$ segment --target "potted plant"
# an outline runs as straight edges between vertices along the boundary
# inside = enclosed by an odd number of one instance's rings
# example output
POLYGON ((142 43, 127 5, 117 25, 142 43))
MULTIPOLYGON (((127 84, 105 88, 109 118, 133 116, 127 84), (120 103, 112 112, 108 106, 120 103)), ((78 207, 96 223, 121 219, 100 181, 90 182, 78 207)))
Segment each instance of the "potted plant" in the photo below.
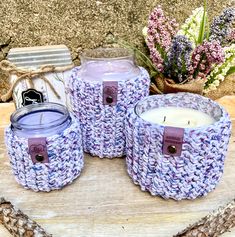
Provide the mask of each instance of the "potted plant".
POLYGON ((146 44, 149 50, 149 55, 147 56, 135 48, 135 50, 139 58, 149 70, 152 81, 150 88, 151 93, 191 92, 201 94, 206 94, 213 90, 216 90, 225 77, 235 72, 235 32, 232 26, 235 16, 235 8, 228 8, 223 11, 220 16, 215 17, 210 25, 208 18, 205 1, 204 7, 200 7, 194 10, 191 16, 187 19, 183 25, 179 26, 175 19, 172 19, 165 15, 164 12, 160 6, 156 7, 150 15, 148 21, 148 25, 143 30, 146 44))

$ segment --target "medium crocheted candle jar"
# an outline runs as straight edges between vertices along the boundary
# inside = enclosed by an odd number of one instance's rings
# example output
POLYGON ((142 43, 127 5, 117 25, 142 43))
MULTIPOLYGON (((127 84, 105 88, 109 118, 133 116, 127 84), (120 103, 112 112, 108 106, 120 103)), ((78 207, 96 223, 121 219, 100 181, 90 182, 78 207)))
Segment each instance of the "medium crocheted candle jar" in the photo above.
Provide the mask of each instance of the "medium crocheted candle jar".
POLYGON ((171 94, 150 96, 138 102, 134 109, 129 110, 126 122, 127 153, 126 160, 129 175, 133 179, 134 183, 139 185, 143 191, 148 191, 153 195, 158 195, 164 198, 172 198, 177 200, 186 199, 193 199, 197 197, 204 196, 215 188, 221 177, 223 172, 225 157, 231 133, 231 123, 228 113, 217 103, 207 98, 195 94, 185 93, 178 93, 176 94, 171 94), (182 117, 181 122, 177 121, 178 115, 173 110, 184 110, 184 108, 191 111, 182 117), (207 116, 214 120, 214 122, 206 125, 206 119, 201 119, 201 116, 207 116), (168 109, 172 110, 173 119, 170 122, 170 113, 164 115, 168 109), (155 110, 155 116, 151 116, 144 113, 155 110), (180 126, 165 126, 164 124, 168 125, 177 124, 180 126), (195 125, 197 119, 199 122, 199 126, 195 125), (201 113, 202 115, 197 117, 196 113, 201 113))
POLYGON ((79 176, 84 165, 82 143, 80 128, 78 121, 69 115, 68 110, 62 105, 54 103, 44 103, 40 104, 34 104, 23 107, 17 110, 11 117, 11 125, 5 129, 5 141, 12 169, 18 183, 19 183, 26 188, 36 191, 50 191, 56 189, 60 189, 64 186, 73 182, 73 180, 79 176))
POLYGON ((128 108, 133 107, 136 102, 142 98, 146 97, 149 93, 149 88, 150 80, 147 71, 143 68, 136 66, 133 59, 133 54, 123 49, 97 49, 95 50, 87 51, 81 58, 82 63, 81 67, 74 68, 71 76, 67 83, 67 88, 71 103, 71 108, 75 115, 80 121, 82 130, 84 151, 101 158, 106 157, 106 158, 123 157, 125 151, 124 119, 128 108))

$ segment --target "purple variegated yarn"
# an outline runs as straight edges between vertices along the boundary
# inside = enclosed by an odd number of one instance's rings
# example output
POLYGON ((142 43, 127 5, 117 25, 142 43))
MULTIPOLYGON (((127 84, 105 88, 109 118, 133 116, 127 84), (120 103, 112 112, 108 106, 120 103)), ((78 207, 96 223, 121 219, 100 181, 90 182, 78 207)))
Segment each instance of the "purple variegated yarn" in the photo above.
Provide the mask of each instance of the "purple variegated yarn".
POLYGON ((115 106, 107 105, 103 105, 103 82, 99 81, 85 81, 78 77, 79 67, 73 69, 72 74, 66 85, 68 93, 70 97, 71 108, 74 114, 80 120, 83 137, 83 145, 84 151, 101 158, 107 158, 122 157, 125 153, 125 143, 126 145, 124 130, 124 122, 126 114, 128 108, 134 107, 135 103, 149 94, 149 87, 150 81, 149 76, 146 70, 142 68, 140 68, 141 73, 136 77, 125 80, 118 81, 118 91, 117 102, 115 106))
POLYGON ((5 131, 5 140, 10 160, 10 163, 17 182, 27 189, 31 189, 35 191, 44 191, 48 192, 52 190, 64 188, 62 187, 73 182, 80 174, 84 164, 81 133, 79 124, 73 119, 72 124, 61 133, 46 138, 47 144, 49 163, 33 163, 28 152, 28 139, 15 135, 10 126, 5 131))
POLYGON ((187 93, 178 93, 176 94, 171 94, 150 96, 140 101, 136 108, 139 114, 152 108, 172 106, 182 107, 195 109, 206 113, 215 118, 216 122, 212 125, 193 128, 185 128, 182 148, 182 152, 180 156, 166 155, 162 154, 164 126, 148 122, 144 120, 138 115, 134 109, 129 110, 126 122, 126 137, 127 141, 126 160, 129 175, 133 179, 134 183, 139 185, 143 191, 148 191, 153 195, 158 195, 164 198, 172 198, 176 200, 187 199, 195 199, 193 198, 204 196, 215 188, 223 173, 224 163, 226 153, 231 133, 231 122, 228 113, 219 105, 215 102, 199 95, 187 93))

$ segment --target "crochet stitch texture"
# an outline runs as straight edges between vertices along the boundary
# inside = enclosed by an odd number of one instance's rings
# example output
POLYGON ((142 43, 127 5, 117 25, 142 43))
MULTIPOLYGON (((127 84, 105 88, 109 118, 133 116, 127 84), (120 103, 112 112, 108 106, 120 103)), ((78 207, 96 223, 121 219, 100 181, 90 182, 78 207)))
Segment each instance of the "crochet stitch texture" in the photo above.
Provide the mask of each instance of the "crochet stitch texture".
POLYGON ((72 124, 61 133, 46 138, 47 144, 49 163, 33 163, 28 152, 28 139, 26 138, 16 136, 10 126, 5 129, 5 140, 10 160, 10 163, 17 182, 27 189, 31 189, 35 191, 49 191, 57 189, 60 189, 66 185, 72 183, 80 174, 84 164, 81 133, 79 123, 73 118, 72 124))
POLYGON ((142 98, 146 97, 149 93, 149 87, 150 81, 148 72, 143 68, 140 67, 140 74, 136 77, 125 80, 118 81, 118 92, 116 105, 112 106, 103 104, 103 81, 86 81, 78 77, 77 74, 81 68, 79 67, 73 69, 71 77, 67 82, 66 88, 70 98, 71 107, 74 114, 80 122, 83 136, 83 145, 84 151, 89 153, 94 156, 102 158, 106 157, 107 158, 122 157, 125 153, 125 146, 126 144, 124 130, 124 122, 126 115, 127 109, 132 107, 142 98))

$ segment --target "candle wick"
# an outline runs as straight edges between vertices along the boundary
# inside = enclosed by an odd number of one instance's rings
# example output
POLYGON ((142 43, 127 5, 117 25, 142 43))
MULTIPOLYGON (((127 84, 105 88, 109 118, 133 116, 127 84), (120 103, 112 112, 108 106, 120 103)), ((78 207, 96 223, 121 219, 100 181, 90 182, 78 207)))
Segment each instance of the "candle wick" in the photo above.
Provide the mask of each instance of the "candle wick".
POLYGON ((42 115, 41 113, 40 118, 40 126, 42 123, 43 113, 42 115))
POLYGON ((188 122, 188 125, 190 125, 190 119, 188 122))
POLYGON ((164 118, 163 122, 167 121, 166 120, 166 116, 164 116, 164 118))

